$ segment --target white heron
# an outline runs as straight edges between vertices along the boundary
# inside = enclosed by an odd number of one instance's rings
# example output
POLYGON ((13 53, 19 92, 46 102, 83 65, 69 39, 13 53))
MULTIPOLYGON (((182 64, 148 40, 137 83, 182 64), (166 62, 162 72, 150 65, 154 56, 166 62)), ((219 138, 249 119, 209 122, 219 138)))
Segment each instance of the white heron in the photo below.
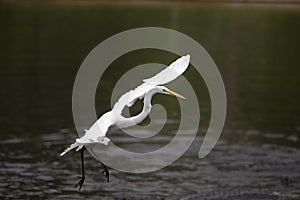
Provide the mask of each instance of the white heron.
MULTIPOLYGON (((162 85, 172 81, 182 74, 189 66, 190 56, 186 55, 187 56, 183 56, 175 61, 162 71, 151 78, 145 79, 142 81, 145 82, 133 90, 132 90, 122 95, 119 99, 115 104, 112 110, 104 114, 92 125, 90 129, 86 131, 85 135, 81 137, 76 139, 76 142, 72 144, 59 155, 62 156, 71 150, 76 148, 76 152, 77 151, 81 150, 82 172, 79 182, 75 186, 75 187, 79 186, 79 191, 80 191, 85 179, 84 166, 83 154, 85 149, 89 146, 97 143, 101 143, 107 145, 110 140, 106 135, 106 134, 110 126, 116 125, 121 128, 129 127, 137 124, 143 121, 147 117, 151 110, 151 100, 154 94, 159 93, 163 94, 167 94, 173 96, 184 99, 184 97, 172 91, 166 87, 162 85), (122 112, 125 107, 130 107, 134 104, 137 99, 144 99, 143 101, 144 105, 141 113, 135 116, 129 117, 127 118, 122 116, 122 112)), ((104 168, 104 172, 107 179, 107 183, 109 180, 109 172, 106 166, 101 162, 104 168)))

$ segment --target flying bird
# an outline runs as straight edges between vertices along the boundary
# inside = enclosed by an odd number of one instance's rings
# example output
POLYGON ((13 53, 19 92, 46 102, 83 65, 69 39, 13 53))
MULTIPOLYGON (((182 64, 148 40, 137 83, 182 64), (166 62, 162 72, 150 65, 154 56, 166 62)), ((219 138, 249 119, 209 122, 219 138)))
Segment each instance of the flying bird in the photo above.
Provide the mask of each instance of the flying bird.
MULTIPOLYGON (((186 99, 182 96, 172 91, 163 85, 172 81, 182 74, 188 67, 190 59, 190 55, 186 55, 181 57, 172 63, 166 68, 154 76, 148 79, 144 79, 142 84, 133 90, 131 90, 121 96, 112 109, 112 110, 105 113, 92 125, 90 129, 86 130, 85 135, 81 137, 76 139, 75 143, 72 144, 61 153, 60 156, 64 155, 71 150, 76 148, 76 151, 81 151, 82 175, 79 181, 75 186, 75 187, 79 186, 79 191, 80 191, 85 179, 84 164, 84 151, 88 146, 99 143, 106 145, 108 145, 110 139, 105 135, 110 127, 116 125, 120 128, 130 127, 140 123, 146 118, 151 111, 151 100, 154 94, 159 93, 174 96, 179 98, 186 99), (125 107, 129 107, 133 106, 137 99, 143 99, 143 103, 144 103, 142 111, 138 115, 130 117, 126 117, 122 116, 122 112, 125 107)), ((101 162, 101 163, 104 168, 103 172, 106 177, 108 183, 109 180, 109 172, 106 166, 101 162)))

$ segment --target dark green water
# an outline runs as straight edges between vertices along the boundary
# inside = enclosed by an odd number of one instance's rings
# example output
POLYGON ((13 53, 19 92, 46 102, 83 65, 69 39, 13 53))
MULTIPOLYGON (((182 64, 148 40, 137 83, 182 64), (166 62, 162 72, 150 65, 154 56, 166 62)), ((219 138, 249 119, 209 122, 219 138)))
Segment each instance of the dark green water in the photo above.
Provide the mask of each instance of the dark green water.
MULTIPOLYGON (((0 3, 0 113, 0 159, 0 197, 16 199, 84 199, 115 198, 144 199, 300 199, 300 95, 299 91, 300 79, 300 8, 275 7, 192 5, 144 5, 126 4, 108 5, 82 3, 42 4, 26 3, 22 4, 0 3), (106 183, 101 173, 100 164, 90 156, 87 156, 87 179, 81 193, 73 187, 80 172, 80 163, 79 154, 73 153, 61 158, 57 155, 76 137, 72 114, 72 89, 76 74, 84 58, 94 47, 107 38, 122 31, 144 26, 152 26, 170 28, 188 35, 199 42, 209 53, 217 65, 224 80, 228 101, 228 109, 225 127, 218 144, 206 159, 199 160, 197 156, 200 142, 209 122, 210 112, 210 101, 205 84, 192 67, 184 75, 198 91, 202 91, 198 94, 201 112, 199 138, 181 158, 170 166, 156 172, 144 174, 128 174, 111 169, 111 183, 106 183)), ((156 62, 167 64, 176 57, 172 53, 149 49, 131 52, 117 59, 105 73, 97 94, 96 102, 98 115, 110 108, 110 96, 103 96, 101 92, 109 93, 118 79, 126 70, 143 63, 156 62)), ((176 102, 162 97, 153 100, 175 106, 176 102)), ((165 131, 170 133, 179 126, 175 123, 167 123, 165 131)), ((176 113, 168 117, 176 120, 176 113)), ((126 138, 123 138, 123 146, 126 147, 126 138)))

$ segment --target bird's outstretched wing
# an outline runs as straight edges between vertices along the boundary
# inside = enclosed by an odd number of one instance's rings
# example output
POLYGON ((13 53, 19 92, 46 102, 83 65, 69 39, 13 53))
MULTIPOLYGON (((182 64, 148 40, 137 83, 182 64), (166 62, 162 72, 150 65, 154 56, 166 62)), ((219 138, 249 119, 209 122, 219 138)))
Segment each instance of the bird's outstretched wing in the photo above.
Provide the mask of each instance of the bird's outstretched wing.
POLYGON ((133 90, 131 90, 123 95, 114 106, 114 111, 118 111, 120 112, 121 108, 123 109, 125 105, 129 106, 130 107, 134 104, 137 99, 142 99, 147 92, 157 85, 162 85, 164 84, 172 81, 182 74, 188 67, 190 59, 190 55, 185 55, 187 56, 183 56, 175 61, 166 68, 151 78, 150 78, 143 80, 144 83, 133 90))
POLYGON ((85 135, 81 137, 76 139, 76 142, 72 144, 61 153, 60 156, 62 156, 73 149, 77 148, 76 151, 82 149, 84 145, 87 145, 93 143, 102 143, 106 145, 107 145, 110 140, 106 136, 107 131, 110 126, 114 125, 113 118, 111 111, 107 112, 100 117, 92 126, 89 130, 86 130, 85 135))
POLYGON ((161 72, 150 78, 142 80, 146 83, 147 83, 155 85, 162 85, 172 81, 182 74, 188 67, 190 59, 190 55, 185 55, 187 56, 183 56, 175 61, 171 64, 165 69, 161 71, 161 72))
POLYGON ((86 132, 84 136, 75 140, 78 143, 93 143, 98 142, 106 144, 108 141, 102 141, 102 139, 105 139, 106 134, 110 126, 114 125, 113 115, 112 115, 111 111, 109 112, 107 112, 100 117, 92 126, 89 130, 86 130, 86 132))

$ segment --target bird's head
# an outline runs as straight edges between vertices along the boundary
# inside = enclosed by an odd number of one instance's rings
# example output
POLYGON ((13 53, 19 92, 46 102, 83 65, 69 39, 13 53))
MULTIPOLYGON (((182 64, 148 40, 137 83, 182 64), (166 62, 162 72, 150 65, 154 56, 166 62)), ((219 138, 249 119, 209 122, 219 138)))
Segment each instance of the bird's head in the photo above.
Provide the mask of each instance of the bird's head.
POLYGON ((158 90, 159 88, 159 93, 166 94, 177 97, 183 99, 187 99, 181 95, 177 93, 172 91, 166 87, 164 86, 157 86, 158 90))

